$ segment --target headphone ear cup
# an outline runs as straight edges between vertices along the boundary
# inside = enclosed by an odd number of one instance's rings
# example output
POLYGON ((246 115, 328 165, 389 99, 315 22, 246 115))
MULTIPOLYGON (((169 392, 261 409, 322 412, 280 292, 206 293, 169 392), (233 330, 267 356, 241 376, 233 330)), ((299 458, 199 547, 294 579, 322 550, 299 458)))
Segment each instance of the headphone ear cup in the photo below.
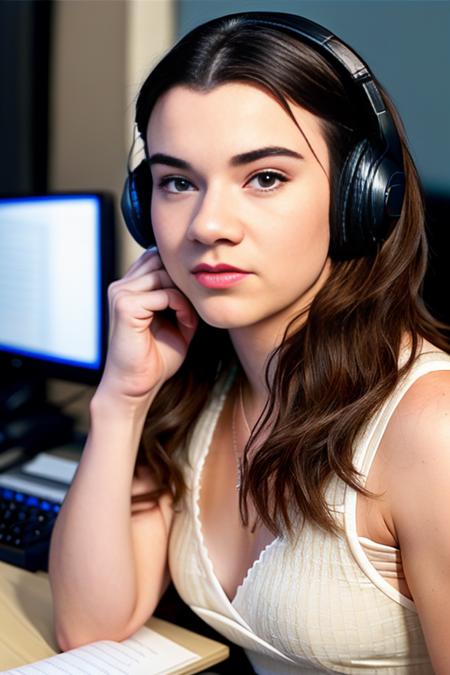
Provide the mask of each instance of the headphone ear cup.
POLYGON ((155 240, 151 224, 150 210, 151 206, 152 182, 151 172, 146 160, 142 160, 140 164, 134 170, 129 173, 124 186, 121 199, 121 209, 127 228, 131 235, 142 247, 147 248, 155 244, 155 240))
POLYGON ((338 259, 348 259, 373 253, 377 245, 385 240, 395 219, 399 217, 403 200, 405 183, 404 174, 397 164, 386 156, 386 151, 379 148, 368 140, 364 139, 358 143, 346 159, 341 174, 333 221, 336 225, 330 252, 331 256, 338 259))
POLYGON ((331 251, 332 256, 341 259, 346 259, 364 255, 374 248, 374 241, 369 226, 369 219, 368 206, 370 197, 368 193, 370 182, 370 174, 374 161, 374 155, 373 148, 368 140, 364 139, 357 144, 347 157, 341 172, 334 214, 337 225, 331 251))

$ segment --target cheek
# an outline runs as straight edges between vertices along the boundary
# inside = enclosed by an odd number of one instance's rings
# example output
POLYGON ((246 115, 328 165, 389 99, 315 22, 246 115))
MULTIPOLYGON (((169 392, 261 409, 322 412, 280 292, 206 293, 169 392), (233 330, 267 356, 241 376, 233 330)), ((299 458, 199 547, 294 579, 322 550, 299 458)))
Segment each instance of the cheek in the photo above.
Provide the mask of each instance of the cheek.
POLYGON ((179 247, 185 234, 187 224, 189 221, 189 204, 184 204, 173 202, 168 202, 161 198, 153 198, 151 204, 151 221, 153 230, 158 246, 171 249, 179 247))
POLYGON ((329 210, 330 196, 328 182, 317 194, 310 204, 310 214, 309 225, 307 234, 310 248, 319 256, 323 257, 328 254, 330 239, 330 231, 329 210))
POLYGON ((170 225, 162 216, 161 209, 152 205, 151 210, 151 220, 152 228, 159 254, 165 267, 167 268, 171 257, 170 253, 171 249, 170 238, 170 225))
POLYGON ((274 241, 275 250, 278 250, 278 256, 294 264, 295 262, 303 268, 313 268, 318 265, 322 265, 328 253, 330 238, 329 211, 329 193, 327 189, 319 192, 310 192, 301 196, 291 210, 285 221, 285 226, 281 230, 284 234, 278 242, 274 241))
POLYGON ((151 207, 151 218, 152 228, 159 251, 164 261, 164 258, 170 256, 171 251, 176 247, 176 230, 170 218, 170 214, 157 200, 153 200, 151 207))
POLYGON ((183 226, 180 218, 172 219, 165 209, 157 204, 152 204, 151 211, 151 219, 153 232, 160 256, 164 266, 175 285, 183 289, 186 284, 183 274, 184 270, 181 264, 181 256, 180 252, 183 239, 183 226))
POLYGON ((163 215, 162 210, 158 204, 157 200, 152 194, 150 213, 150 217, 152 228, 158 247, 162 238, 162 231, 163 215))

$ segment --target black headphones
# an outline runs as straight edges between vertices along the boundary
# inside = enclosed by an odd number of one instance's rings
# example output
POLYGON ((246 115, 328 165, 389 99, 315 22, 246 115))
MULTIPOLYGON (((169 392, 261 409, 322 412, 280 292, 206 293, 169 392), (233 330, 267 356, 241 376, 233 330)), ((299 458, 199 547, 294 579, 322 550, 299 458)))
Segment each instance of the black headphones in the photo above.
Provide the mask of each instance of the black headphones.
MULTIPOLYGON (((401 144, 395 125, 367 66, 349 47, 324 27, 300 16, 281 12, 242 12, 214 19, 202 25, 201 29, 212 28, 223 20, 237 18, 243 26, 268 27, 283 31, 316 48, 342 76, 351 81, 356 91, 367 104, 368 115, 373 119, 374 133, 358 142, 345 161, 341 174, 335 212, 338 221, 336 231, 332 235, 330 255, 341 260, 369 254, 374 251, 375 246, 386 239, 394 222, 400 215, 405 189, 405 182, 401 144)), ((122 212, 129 232, 140 245, 146 248, 155 243, 150 218, 150 205, 152 181, 150 169, 146 160, 142 160, 135 170, 129 170, 121 201, 122 212)))

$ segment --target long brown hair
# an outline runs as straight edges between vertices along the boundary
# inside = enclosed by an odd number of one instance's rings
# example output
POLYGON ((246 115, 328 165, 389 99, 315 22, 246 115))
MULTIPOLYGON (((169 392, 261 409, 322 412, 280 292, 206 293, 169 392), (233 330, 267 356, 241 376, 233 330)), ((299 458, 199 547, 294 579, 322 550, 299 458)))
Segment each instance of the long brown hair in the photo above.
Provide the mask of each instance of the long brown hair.
MULTIPOLYGON (((385 92, 380 88, 386 105, 394 118, 402 143, 406 181, 406 192, 402 212, 386 241, 370 254, 350 260, 332 259, 330 275, 306 311, 286 328, 284 339, 270 359, 276 359, 273 380, 266 375, 270 392, 268 403, 247 445, 244 457, 240 502, 242 521, 248 523, 247 497, 252 499, 260 519, 276 535, 284 528, 290 533, 304 518, 331 532, 337 529, 324 497, 325 483, 334 473, 354 489, 364 492, 352 463, 353 446, 358 432, 382 404, 412 364, 422 336, 441 349, 448 350, 444 326, 430 316, 422 300, 421 289, 427 263, 423 200, 418 178, 397 113, 385 92), (410 338, 411 348, 409 360, 398 370, 398 360, 403 336, 410 338), (272 431, 249 460, 249 453, 270 419, 272 431)), ((226 16, 214 30, 194 29, 163 58, 143 84, 137 101, 136 122, 143 138, 153 108, 160 95, 177 84, 205 92, 225 82, 241 81, 262 86, 290 113, 289 99, 319 117, 331 159, 331 192, 330 223, 332 243, 336 232, 336 195, 345 158, 358 141, 369 133, 367 115, 351 89, 316 50, 290 36, 270 28, 250 28, 226 16)), ((216 381, 230 368, 235 357, 228 332, 200 323, 182 367, 163 387, 148 413, 138 458, 151 466, 158 488, 152 494, 154 499, 169 490, 177 503, 184 494, 183 465, 189 435, 216 381)))

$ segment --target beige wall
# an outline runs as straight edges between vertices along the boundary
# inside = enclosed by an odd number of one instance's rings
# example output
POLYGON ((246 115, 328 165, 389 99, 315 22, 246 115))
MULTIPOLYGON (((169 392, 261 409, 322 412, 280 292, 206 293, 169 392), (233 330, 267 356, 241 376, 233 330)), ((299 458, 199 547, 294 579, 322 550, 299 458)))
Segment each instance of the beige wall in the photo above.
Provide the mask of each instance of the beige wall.
MULTIPOLYGON (((132 136, 133 104, 140 84, 151 67, 170 46, 174 38, 174 0, 60 0, 55 3, 53 55, 52 53, 52 84, 49 188, 53 190, 108 190, 114 193, 118 208, 122 188, 126 173, 126 162, 132 136)), ((118 210, 120 271, 124 271, 141 250, 128 235, 118 210)))
MULTIPOLYGON (((119 271, 123 272, 142 250, 133 242, 120 216, 119 201, 126 174, 126 164, 132 136, 134 102, 139 86, 152 66, 171 45, 174 38, 174 0, 60 0, 55 3, 52 67, 49 190, 109 190, 116 196, 119 237, 119 271)), ((94 391, 92 387, 53 380, 49 384, 50 399, 59 402, 75 394, 80 397, 64 410, 75 417, 77 430, 88 431, 88 402, 94 391)))

